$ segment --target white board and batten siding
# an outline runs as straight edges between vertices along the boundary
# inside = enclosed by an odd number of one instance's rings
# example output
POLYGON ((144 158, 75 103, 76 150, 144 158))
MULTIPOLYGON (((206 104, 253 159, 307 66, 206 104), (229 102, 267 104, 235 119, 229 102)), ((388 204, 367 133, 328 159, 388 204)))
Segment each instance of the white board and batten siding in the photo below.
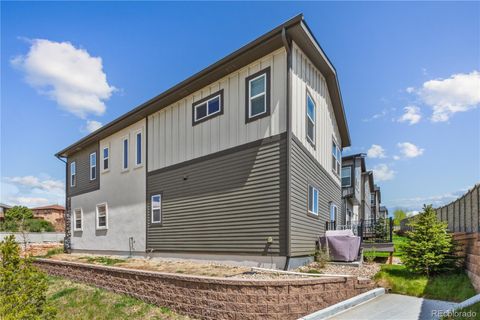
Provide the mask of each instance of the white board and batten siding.
POLYGON ((281 48, 262 58, 228 75, 206 87, 149 116, 148 121, 148 171, 156 170, 189 160, 201 157, 247 143, 279 134, 286 131, 286 74, 287 66, 285 49, 281 48), (271 99, 270 103, 271 115, 245 124, 245 78, 268 67, 271 69, 271 99), (222 89, 224 90, 223 114, 193 126, 192 121, 192 104, 222 89))
POLYGON ((340 179, 332 170, 332 139, 336 140, 338 146, 341 146, 341 139, 329 94, 325 78, 298 46, 293 41, 292 49, 292 132, 338 184, 340 184, 340 179), (307 141, 306 134, 306 88, 313 97, 316 107, 316 115, 315 136, 316 134, 315 148, 307 141))

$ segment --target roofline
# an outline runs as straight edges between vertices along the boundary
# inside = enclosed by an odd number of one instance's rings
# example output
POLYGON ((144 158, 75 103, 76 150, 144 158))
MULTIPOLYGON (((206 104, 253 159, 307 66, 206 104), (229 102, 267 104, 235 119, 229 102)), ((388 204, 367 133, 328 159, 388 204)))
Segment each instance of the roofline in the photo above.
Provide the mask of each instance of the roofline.
MULTIPOLYGON (((56 158, 66 157, 70 154, 81 149, 85 145, 95 142, 110 135, 135 122, 158 110, 148 112, 147 108, 154 108, 154 104, 159 103, 163 100, 177 96, 183 97, 195 91, 190 89, 195 86, 198 81, 216 72, 220 73, 228 71, 228 67, 221 70, 224 66, 246 54, 258 47, 259 51, 264 50, 263 46, 267 46, 266 42, 271 41, 270 45, 276 44, 275 37, 281 37, 282 31, 297 25, 301 25, 308 33, 308 36, 312 38, 314 43, 318 48, 318 52, 329 67, 335 78, 335 85, 331 88, 338 100, 340 105, 339 111, 342 118, 337 120, 337 124, 342 137, 342 147, 350 146, 350 137, 344 109, 337 77, 335 69, 328 58, 323 51, 304 20, 303 14, 298 14, 292 18, 237 50, 177 84, 151 99, 143 103, 74 143, 55 154, 56 158), (114 126, 120 126, 123 121, 127 122, 123 127, 115 129, 114 126), (131 119, 131 123, 126 119, 131 119)), ((283 45, 280 39, 280 47, 283 45)), ((334 110, 339 109, 334 106, 334 110)))

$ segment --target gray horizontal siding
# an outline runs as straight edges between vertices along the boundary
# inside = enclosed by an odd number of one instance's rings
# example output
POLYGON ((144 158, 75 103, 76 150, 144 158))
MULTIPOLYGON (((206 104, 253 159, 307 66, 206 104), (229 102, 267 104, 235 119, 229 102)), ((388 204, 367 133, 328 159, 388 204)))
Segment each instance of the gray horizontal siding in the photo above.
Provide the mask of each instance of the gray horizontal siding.
POLYGON ((325 232, 325 225, 330 213, 330 203, 333 202, 338 206, 338 213, 341 209, 341 189, 339 184, 333 180, 327 172, 322 168, 318 162, 313 159, 296 138, 292 139, 291 162, 291 223, 290 227, 291 247, 291 256, 297 256, 308 255, 314 252, 315 248, 315 241, 325 232), (313 217, 307 214, 308 209, 307 207, 308 185, 310 181, 319 188, 320 195, 319 200, 319 217, 313 217))
POLYGON ((270 253, 279 255, 283 251, 285 223, 285 191, 286 163, 284 135, 262 140, 229 150, 149 173, 147 177, 147 250, 224 253, 232 253, 260 255, 264 250, 267 237, 273 237, 274 242, 270 249, 270 253), (157 193, 162 193, 162 225, 150 224, 150 196, 157 193))
POLYGON ((67 162, 67 172, 66 183, 67 197, 69 197, 85 193, 99 189, 100 183, 100 176, 99 167, 100 163, 99 150, 99 146, 97 142, 91 145, 68 157, 67 162), (96 180, 90 180, 90 163, 89 157, 92 152, 97 152, 96 180), (76 186, 70 188, 70 163, 74 161, 76 162, 76 186))

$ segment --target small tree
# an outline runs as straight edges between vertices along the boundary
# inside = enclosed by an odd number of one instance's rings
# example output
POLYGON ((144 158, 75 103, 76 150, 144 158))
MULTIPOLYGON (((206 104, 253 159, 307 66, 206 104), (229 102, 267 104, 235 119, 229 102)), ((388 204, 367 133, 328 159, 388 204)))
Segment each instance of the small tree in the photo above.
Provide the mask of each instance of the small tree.
POLYGON ((404 210, 398 209, 394 211, 393 216, 394 225, 396 226, 400 226, 400 224, 401 220, 405 219, 407 216, 404 210))
POLYGON ((451 235, 447 233, 447 224, 437 220, 436 214, 431 205, 425 206, 422 212, 408 224, 414 229, 411 231, 407 232, 407 238, 406 242, 402 247, 403 252, 402 261, 409 270, 416 273, 422 273, 428 276, 433 273, 455 269, 455 265, 456 259, 454 253, 454 243, 451 235))
POLYGON ((12 234, 4 239, 0 244, 0 252, 1 256, 0 267, 0 319, 10 320, 19 319, 53 319, 56 313, 55 309, 47 303, 46 293, 47 289, 47 280, 45 275, 32 266, 30 258, 20 258, 20 249, 12 234))
POLYGON ((378 239, 384 239, 387 231, 385 223, 386 223, 384 218, 382 217, 380 217, 376 222, 374 227, 375 237, 378 239))

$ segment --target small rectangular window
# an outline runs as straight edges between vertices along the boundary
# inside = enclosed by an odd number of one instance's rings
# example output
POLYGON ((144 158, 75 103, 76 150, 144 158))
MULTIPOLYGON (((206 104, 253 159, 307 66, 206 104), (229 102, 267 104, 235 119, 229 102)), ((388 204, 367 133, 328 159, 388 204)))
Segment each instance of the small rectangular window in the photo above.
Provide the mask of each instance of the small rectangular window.
POLYGON ((72 162, 70 165, 70 185, 71 187, 75 187, 76 185, 76 162, 72 162))
POLYGON ((153 195, 151 198, 151 223, 161 223, 162 221, 162 214, 161 210, 162 200, 161 194, 156 194, 158 195, 153 195))
POLYGON ((108 227, 108 208, 106 203, 101 203, 103 204, 98 204, 96 207, 97 223, 96 224, 97 229, 107 229, 108 227))
POLYGON ((246 115, 246 122, 252 121, 256 119, 261 118, 270 114, 270 68, 267 68, 250 76, 246 78, 246 106, 247 110, 246 115))
POLYGON ((96 152, 90 154, 90 180, 95 180, 96 178, 96 152))
POLYGON ((340 174, 341 162, 341 153, 340 149, 335 142, 336 141, 332 141, 332 169, 335 173, 339 175, 340 174))
POLYGON ((193 109, 193 125, 204 121, 212 118, 219 115, 223 114, 223 89, 200 100, 196 102, 192 105, 193 109))
POLYGON ((123 170, 127 170, 128 168, 129 149, 129 142, 128 138, 124 138, 122 143, 123 145, 123 162, 122 166, 123 170))
POLYGON ((342 183, 342 187, 350 187, 352 182, 351 179, 351 166, 345 166, 347 167, 342 167, 341 175, 342 183))
POLYGON ((109 148, 108 146, 103 148, 103 170, 105 171, 109 169, 109 148))
POLYGON ((74 231, 81 231, 83 228, 83 214, 82 209, 79 208, 74 210, 74 231))
POLYGON ((136 145, 135 161, 135 165, 138 166, 142 164, 142 132, 140 131, 136 133, 135 145, 136 145))
POLYGON ((311 185, 308 185, 308 212, 314 215, 318 216, 319 193, 318 189, 311 185))
POLYGON ((306 129, 307 137, 308 141, 314 145, 315 145, 315 135, 316 111, 316 107, 315 103, 309 93, 307 91, 307 103, 306 107, 307 113, 307 131, 306 129))

